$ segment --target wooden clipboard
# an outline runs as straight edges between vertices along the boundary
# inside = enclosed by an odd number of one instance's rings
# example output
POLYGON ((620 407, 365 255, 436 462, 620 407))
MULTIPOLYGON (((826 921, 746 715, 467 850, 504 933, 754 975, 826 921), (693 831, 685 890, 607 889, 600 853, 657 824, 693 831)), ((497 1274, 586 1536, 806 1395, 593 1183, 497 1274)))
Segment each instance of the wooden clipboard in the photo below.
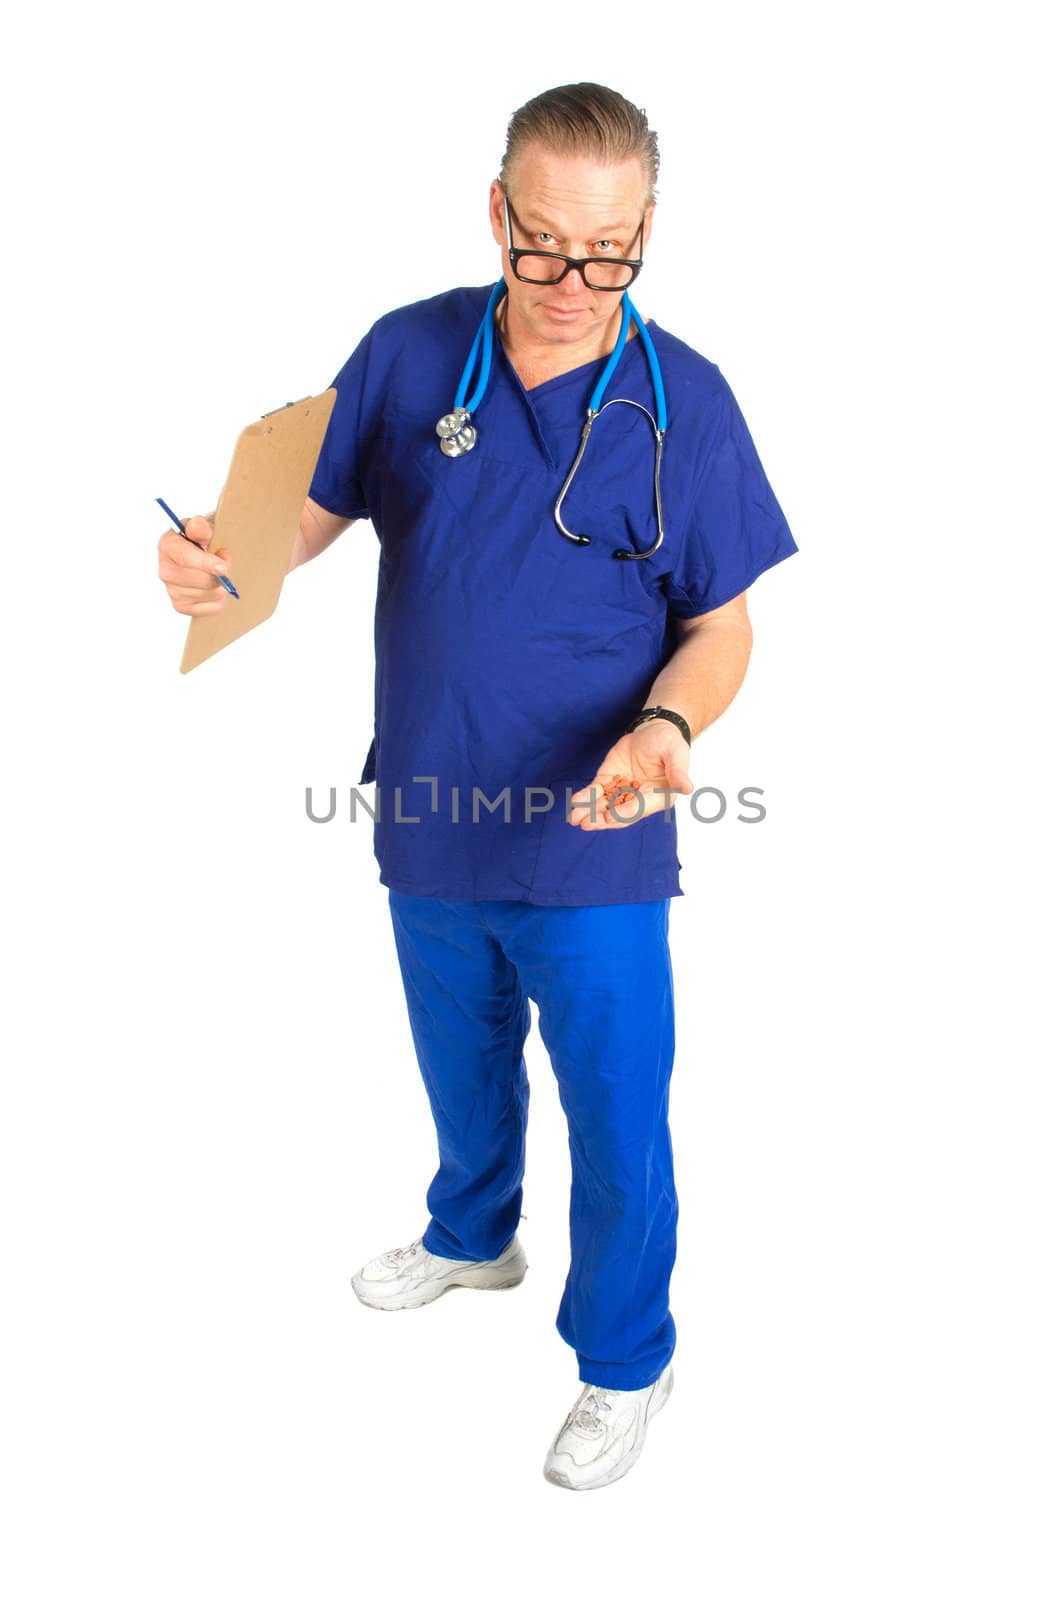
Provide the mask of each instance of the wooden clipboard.
POLYGON ((207 550, 226 548, 231 552, 229 576, 240 598, 228 597, 221 613, 191 618, 180 668, 184 674, 273 615, 291 559, 304 506, 338 391, 332 386, 323 393, 282 407, 246 427, 238 438, 229 472, 214 515, 213 535, 207 550))

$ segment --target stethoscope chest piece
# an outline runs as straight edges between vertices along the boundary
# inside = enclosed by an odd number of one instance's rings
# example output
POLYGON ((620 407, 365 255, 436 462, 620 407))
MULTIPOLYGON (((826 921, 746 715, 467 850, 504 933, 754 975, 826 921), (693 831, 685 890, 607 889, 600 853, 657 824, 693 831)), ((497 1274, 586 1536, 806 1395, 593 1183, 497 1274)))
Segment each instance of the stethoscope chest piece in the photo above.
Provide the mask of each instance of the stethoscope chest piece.
POLYGON ((449 458, 455 458, 465 454, 472 450, 476 441, 476 428, 472 425, 470 412, 462 406, 440 419, 436 425, 436 432, 439 438, 441 451, 449 458))

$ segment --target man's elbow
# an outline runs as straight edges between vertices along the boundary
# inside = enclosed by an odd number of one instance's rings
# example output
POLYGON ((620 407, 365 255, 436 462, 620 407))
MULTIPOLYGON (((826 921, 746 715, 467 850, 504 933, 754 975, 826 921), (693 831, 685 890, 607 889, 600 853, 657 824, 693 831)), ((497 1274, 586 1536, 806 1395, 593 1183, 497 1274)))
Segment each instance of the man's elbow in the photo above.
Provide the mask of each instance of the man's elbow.
POLYGON ((289 571, 295 567, 315 558, 337 538, 351 523, 353 519, 342 517, 325 509, 308 497, 305 502, 296 539, 289 571))
POLYGON ((684 639, 694 636, 706 636, 723 633, 733 637, 738 634, 752 645, 753 632, 746 601, 746 590, 731 600, 712 610, 695 617, 681 620, 679 624, 680 637, 684 639))

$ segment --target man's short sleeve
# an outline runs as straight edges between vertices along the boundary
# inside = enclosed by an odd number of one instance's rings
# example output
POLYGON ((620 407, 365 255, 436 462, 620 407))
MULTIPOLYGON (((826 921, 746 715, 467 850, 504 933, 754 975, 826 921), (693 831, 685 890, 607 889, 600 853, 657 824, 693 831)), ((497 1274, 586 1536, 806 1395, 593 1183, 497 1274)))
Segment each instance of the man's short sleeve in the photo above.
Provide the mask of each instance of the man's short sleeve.
POLYGON ((373 330, 369 331, 333 381, 337 395, 308 493, 310 498, 324 509, 344 518, 355 520, 368 516, 369 512, 360 477, 360 458, 364 442, 367 379, 373 330))
POLYGON ((719 373, 719 412, 704 448, 704 460, 696 473, 694 495, 677 562, 665 585, 670 613, 682 618, 691 618, 722 606, 747 589, 760 574, 795 552, 798 548, 761 463, 748 428, 729 385, 719 373))

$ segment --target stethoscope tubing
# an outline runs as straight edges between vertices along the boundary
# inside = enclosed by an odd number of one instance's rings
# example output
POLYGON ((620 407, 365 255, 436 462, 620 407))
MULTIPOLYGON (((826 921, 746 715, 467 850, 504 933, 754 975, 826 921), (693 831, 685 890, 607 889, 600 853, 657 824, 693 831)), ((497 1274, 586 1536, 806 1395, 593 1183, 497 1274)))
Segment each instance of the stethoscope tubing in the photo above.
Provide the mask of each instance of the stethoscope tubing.
POLYGON ((456 412, 463 409, 472 415, 482 400, 487 387, 493 357, 495 308, 506 287, 504 276, 495 285, 472 346, 456 392, 452 411, 456 412), (479 349, 481 353, 481 368, 475 393, 468 400, 465 398, 479 349))
MULTIPOLYGON (((622 318, 618 337, 610 357, 593 391, 576 456, 555 503, 554 519, 561 533, 576 545, 589 545, 589 536, 577 534, 565 526, 561 516, 561 508, 583 458, 595 420, 610 404, 632 404, 647 416, 655 436, 654 488, 657 536, 652 546, 641 552, 618 548, 613 554, 620 559, 644 559, 660 549, 664 534, 660 480, 661 458, 668 417, 661 367, 649 330, 625 291, 622 300, 622 318), (627 344, 630 326, 634 319, 647 359, 655 396, 656 418, 639 402, 620 397, 605 402, 603 398, 627 344)), ((495 308, 507 285, 503 276, 495 285, 472 345, 455 394, 452 424, 463 421, 474 442, 476 434, 470 425, 472 415, 481 402, 486 391, 493 357, 495 308), (480 370, 474 394, 466 396, 479 353, 480 370)), ((442 430, 447 419, 442 419, 438 433, 442 430)), ((463 448, 472 449, 472 441, 463 448)))
POLYGON ((642 411, 650 423, 655 436, 654 489, 657 535, 653 544, 645 550, 635 551, 622 548, 615 549, 614 556, 618 559, 644 559, 654 554, 661 546, 664 534, 660 474, 664 437, 664 431, 658 427, 650 411, 639 402, 621 396, 605 402, 598 410, 590 410, 584 425, 576 457, 555 503, 554 519, 560 531, 575 544, 586 545, 591 542, 589 537, 575 533, 566 526, 561 517, 562 504, 580 465, 596 418, 612 404, 629 404, 642 411))

